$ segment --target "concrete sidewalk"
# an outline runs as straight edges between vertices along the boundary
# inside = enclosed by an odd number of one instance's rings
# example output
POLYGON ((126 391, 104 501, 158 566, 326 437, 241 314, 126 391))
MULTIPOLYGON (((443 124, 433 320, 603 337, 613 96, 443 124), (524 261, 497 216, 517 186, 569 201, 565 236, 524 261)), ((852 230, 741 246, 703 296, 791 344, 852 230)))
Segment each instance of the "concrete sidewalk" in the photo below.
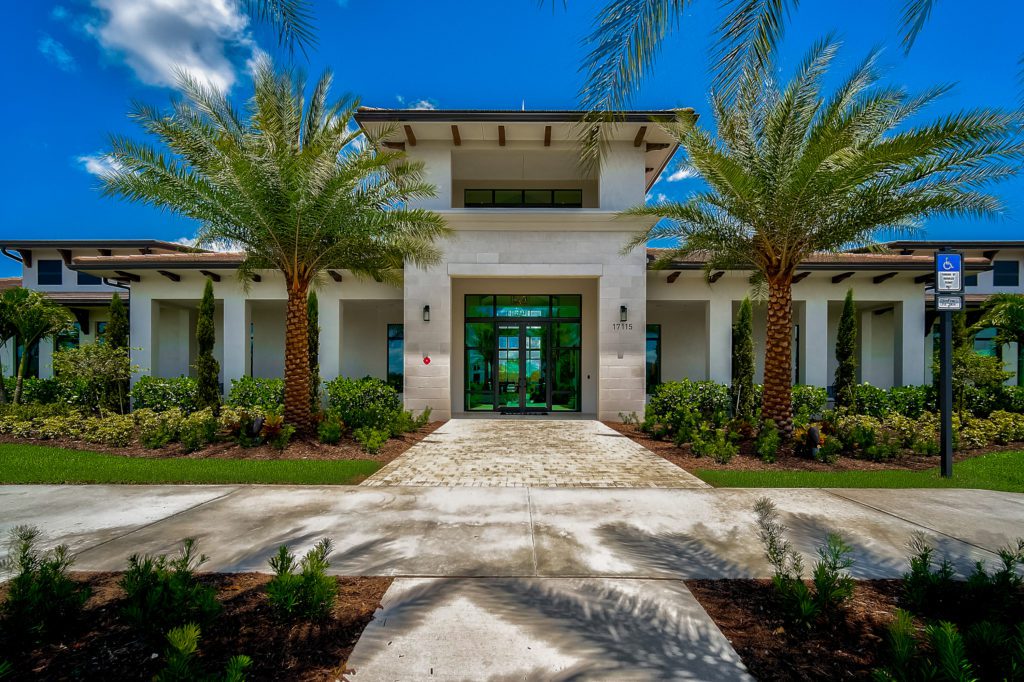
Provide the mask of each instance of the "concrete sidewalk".
POLYGON ((854 549, 855 576, 894 578, 906 571, 906 542, 914 532, 923 532, 962 574, 971 571, 975 560, 996 561, 995 550, 1024 532, 1024 495, 966 490, 857 490, 430 488, 239 486, 0 486, 0 533, 23 522, 41 527, 50 543, 67 542, 77 554, 76 570, 121 570, 132 552, 173 552, 184 537, 194 536, 211 560, 203 569, 217 571, 268 571, 267 561, 281 543, 301 552, 326 535, 336 542, 331 571, 343 575, 396 575, 379 614, 362 635, 349 661, 354 682, 368 680, 749 679, 731 646, 679 578, 769 577, 770 573, 754 529, 753 501, 764 494, 776 501, 794 544, 805 556, 809 567, 827 531, 839 531, 854 549))
POLYGON ((332 567, 337 574, 418 577, 560 577, 698 578, 767 577, 771 574, 755 532, 752 508, 756 498, 766 495, 777 503, 794 544, 810 561, 828 531, 840 532, 854 549, 857 577, 899 577, 906 568, 906 543, 913 532, 923 532, 966 573, 976 560, 992 560, 998 548, 1024 532, 1024 494, 967 490, 665 489, 401 488, 252 486, 0 486, 0 534, 19 523, 39 526, 50 541, 70 544, 81 570, 119 570, 132 552, 172 552, 184 537, 194 536, 211 559, 208 571, 263 571, 279 544, 288 544, 300 551, 329 535, 337 548, 332 567))

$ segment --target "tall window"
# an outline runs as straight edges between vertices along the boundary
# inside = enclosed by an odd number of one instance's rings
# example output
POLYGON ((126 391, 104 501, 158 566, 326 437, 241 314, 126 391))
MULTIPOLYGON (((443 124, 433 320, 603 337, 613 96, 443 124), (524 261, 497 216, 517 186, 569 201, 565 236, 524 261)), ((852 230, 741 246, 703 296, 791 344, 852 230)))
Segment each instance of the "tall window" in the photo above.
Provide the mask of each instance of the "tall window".
POLYGON ((1014 287, 1018 287, 1020 282, 1019 269, 1019 262, 1015 260, 997 260, 993 262, 993 286, 1014 287))
POLYGON ((37 263, 37 283, 40 285, 62 285, 62 261, 58 260, 39 260, 37 263))
POLYGON ((399 393, 403 392, 404 374, 404 324, 387 324, 387 382, 399 393))
POLYGON ((646 328, 646 389, 648 393, 651 393, 655 387, 661 383, 661 324, 648 324, 646 328))

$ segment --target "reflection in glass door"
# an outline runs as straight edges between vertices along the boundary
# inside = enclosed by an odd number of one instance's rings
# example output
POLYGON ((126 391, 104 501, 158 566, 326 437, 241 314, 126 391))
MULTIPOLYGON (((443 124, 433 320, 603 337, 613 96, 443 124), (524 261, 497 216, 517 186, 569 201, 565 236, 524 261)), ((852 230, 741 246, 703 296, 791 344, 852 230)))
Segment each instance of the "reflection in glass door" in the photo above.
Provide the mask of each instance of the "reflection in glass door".
POLYGON ((525 325, 523 329, 522 367, 524 368, 523 377, 524 394, 522 403, 526 409, 539 410, 548 410, 546 354, 547 348, 546 337, 547 325, 525 325))
POLYGON ((520 341, 521 333, 520 324, 498 326, 497 372, 498 378, 498 409, 518 408, 523 404, 521 398, 521 346, 520 341))

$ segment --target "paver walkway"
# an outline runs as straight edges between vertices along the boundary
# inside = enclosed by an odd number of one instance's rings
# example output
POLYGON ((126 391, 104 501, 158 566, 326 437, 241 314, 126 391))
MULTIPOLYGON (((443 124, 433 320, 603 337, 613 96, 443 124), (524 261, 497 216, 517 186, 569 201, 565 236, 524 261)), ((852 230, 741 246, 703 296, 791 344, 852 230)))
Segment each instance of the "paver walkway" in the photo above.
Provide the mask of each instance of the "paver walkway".
POLYGON ((184 537, 194 536, 210 560, 204 571, 268 571, 267 561, 282 543, 301 554, 323 536, 333 538, 332 574, 396 576, 379 611, 350 656, 351 682, 403 680, 697 680, 747 680, 734 651, 680 579, 771 576, 755 531, 752 507, 758 496, 769 496, 777 504, 793 545, 809 565, 828 531, 839 532, 853 549, 855 578, 895 578, 907 570, 907 540, 920 532, 965 576, 977 561, 997 563, 996 550, 1024 533, 1024 495, 977 490, 593 489, 312 486, 0 486, 0 535, 19 523, 37 525, 50 543, 66 542, 77 555, 77 570, 124 570, 129 554, 174 552, 184 537))
POLYGON ((598 421, 592 420, 525 419, 453 419, 363 482, 367 486, 445 486, 614 488, 707 488, 707 484, 598 421))

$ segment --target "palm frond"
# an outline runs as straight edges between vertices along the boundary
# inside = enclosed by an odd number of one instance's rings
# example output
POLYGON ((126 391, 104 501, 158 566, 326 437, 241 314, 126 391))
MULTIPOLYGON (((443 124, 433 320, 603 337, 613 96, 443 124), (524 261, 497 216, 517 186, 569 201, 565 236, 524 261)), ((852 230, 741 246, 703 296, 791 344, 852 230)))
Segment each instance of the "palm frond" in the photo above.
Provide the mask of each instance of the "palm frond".
POLYGON ((905 0, 900 23, 901 42, 904 49, 908 54, 921 31, 929 19, 936 0, 905 0))
POLYGON ((277 31, 279 42, 291 49, 298 47, 305 55, 307 49, 315 46, 317 42, 314 26, 314 18, 310 2, 306 0, 243 0, 243 6, 257 21, 268 24, 277 31))
POLYGON ((778 45, 782 38, 790 12, 799 6, 799 0, 726 0, 724 6, 729 10, 717 30, 718 42, 713 69, 715 90, 730 100, 735 95, 741 71, 752 66, 762 73, 768 72, 778 45))

